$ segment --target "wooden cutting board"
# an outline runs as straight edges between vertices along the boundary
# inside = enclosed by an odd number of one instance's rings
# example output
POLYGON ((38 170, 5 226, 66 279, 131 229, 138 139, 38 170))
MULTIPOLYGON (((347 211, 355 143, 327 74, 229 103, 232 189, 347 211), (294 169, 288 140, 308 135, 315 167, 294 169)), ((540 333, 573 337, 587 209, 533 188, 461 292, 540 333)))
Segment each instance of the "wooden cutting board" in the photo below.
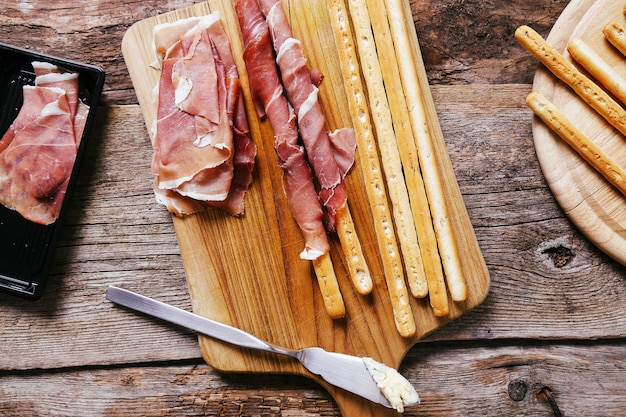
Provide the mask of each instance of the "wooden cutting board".
MULTIPOLYGON (((532 125, 537 154, 544 174, 557 201, 574 224, 595 245, 620 263, 626 264, 626 198, 612 186, 556 135, 536 119, 532 125)), ((623 12, 624 1, 610 0, 574 0, 566 8, 556 23, 547 39, 550 44, 572 61, 566 49, 567 43, 573 37, 580 37, 626 79, 626 59, 605 38, 601 29, 613 20, 626 28, 626 19, 623 12)), ((576 126, 595 142, 620 165, 626 166, 626 138, 588 107, 568 86, 560 82, 541 65, 535 76, 533 89, 541 92, 572 120, 576 126)))
MULTIPOLYGON (((310 262, 298 258, 303 245, 300 232, 289 213, 281 183, 281 174, 273 147, 273 135, 267 122, 259 122, 254 112, 247 88, 248 82, 242 56, 242 43, 232 0, 212 0, 190 7, 138 22, 129 29, 123 41, 122 49, 149 131, 155 116, 152 100, 152 90, 160 73, 148 66, 153 60, 151 29, 158 23, 219 11, 230 38, 243 86, 252 136, 258 147, 253 183, 246 197, 246 211, 243 217, 236 218, 215 210, 184 218, 173 218, 191 295, 193 310, 197 313, 243 329, 275 344, 293 348, 320 346, 328 350, 371 357, 397 369, 408 350, 421 338, 482 302, 488 292, 489 276, 462 199, 439 127, 416 38, 411 39, 417 55, 415 60, 429 112, 439 168, 468 286, 468 299, 462 303, 451 302, 450 316, 443 319, 434 317, 427 299, 412 299, 411 304, 417 324, 417 334, 410 338, 401 338, 395 326, 372 223, 372 215, 363 186, 362 172, 358 162, 346 179, 350 208, 374 281, 374 289, 369 296, 360 296, 351 288, 336 236, 332 238, 332 258, 346 305, 346 318, 332 321, 326 314, 310 262)), ((325 76, 319 94, 329 130, 352 125, 329 17, 329 8, 324 0, 303 0, 296 2, 284 2, 296 36, 301 40, 311 67, 320 70, 325 76)), ((337 402, 344 416, 392 415, 396 413, 324 384, 292 360, 236 348, 201 336, 199 340, 206 363, 222 371, 247 372, 291 373, 309 376, 325 386, 337 402)), ((410 33, 416 33, 410 20, 410 33)))

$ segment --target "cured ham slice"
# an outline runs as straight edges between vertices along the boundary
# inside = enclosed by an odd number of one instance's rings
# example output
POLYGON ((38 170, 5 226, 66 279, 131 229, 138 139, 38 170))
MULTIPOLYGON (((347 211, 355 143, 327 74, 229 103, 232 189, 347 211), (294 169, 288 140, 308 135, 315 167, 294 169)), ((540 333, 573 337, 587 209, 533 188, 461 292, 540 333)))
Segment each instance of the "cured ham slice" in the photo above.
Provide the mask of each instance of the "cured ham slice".
POLYGON ((35 86, 23 86, 23 104, 16 118, 0 141, 0 202, 5 206, 18 212, 25 218, 36 223, 51 224, 58 218, 74 164, 89 108, 78 99, 78 74, 66 72, 51 64, 34 62, 35 86))
POLYGON ((244 213, 244 196, 252 180, 252 175, 256 153, 256 147, 246 134, 236 133, 235 138, 234 173, 230 191, 228 196, 223 202, 213 202, 212 206, 222 209, 230 213, 244 213))
MULTIPOLYGON (((158 188, 176 190, 186 185, 190 189, 196 189, 192 196, 197 200, 224 200, 229 192, 232 175, 232 131, 229 125, 226 110, 223 110, 221 128, 219 137, 220 143, 208 143, 201 147, 195 144, 197 138, 195 116, 180 109, 175 102, 175 92, 172 82, 172 69, 177 60, 173 59, 163 61, 159 90, 159 101, 157 115, 156 155, 153 168, 158 176, 158 188), (217 173, 221 170, 225 171, 222 181, 206 184, 205 189, 201 190, 202 183, 193 183, 194 177, 206 171, 213 171, 217 173)), ((179 194, 186 195, 182 190, 179 194)))
POLYGON ((71 116, 74 121, 74 125, 76 144, 77 149, 78 149, 89 111, 89 106, 79 100, 79 93, 78 74, 70 72, 61 72, 57 66, 49 63, 36 61, 32 63, 36 77, 35 81, 37 86, 46 87, 57 87, 63 89, 66 93, 71 116))
POLYGON ((329 251, 330 247, 322 219, 323 214, 312 177, 312 172, 307 162, 304 150, 298 143, 299 139, 295 115, 285 96, 275 63, 273 50, 268 26, 256 0, 237 0, 236 9, 244 41, 244 59, 248 73, 250 88, 255 107, 259 117, 268 117, 275 134, 275 147, 279 164, 283 169, 283 186, 291 212, 303 234, 305 247, 300 256, 304 259, 312 260, 329 251))
POLYGON ((335 218, 338 211, 346 204, 347 194, 343 180, 344 173, 342 173, 335 159, 332 146, 325 128, 324 116, 317 97, 318 91, 316 84, 321 78, 318 72, 309 70, 306 66, 307 61, 300 46, 300 42, 294 38, 283 7, 279 0, 259 0, 259 4, 269 26, 274 49, 276 54, 276 62, 280 70, 283 85, 290 103, 296 112, 299 129, 307 155, 321 189, 319 195, 327 211, 327 227, 332 231, 335 227, 335 218))
POLYGON ((235 216, 244 212, 243 198, 251 182, 256 148, 248 136, 248 127, 237 70, 230 48, 230 44, 217 12, 206 16, 190 18, 156 26, 153 35, 157 64, 161 71, 156 93, 157 118, 154 139, 154 155, 152 169, 155 176, 155 194, 158 202, 165 205, 175 215, 184 215, 203 210, 206 204, 226 210, 235 216))
POLYGON ((355 160, 354 157, 356 150, 357 144, 354 130, 349 128, 341 128, 327 134, 330 141, 333 154, 335 160, 342 176, 345 177, 354 164, 355 160))

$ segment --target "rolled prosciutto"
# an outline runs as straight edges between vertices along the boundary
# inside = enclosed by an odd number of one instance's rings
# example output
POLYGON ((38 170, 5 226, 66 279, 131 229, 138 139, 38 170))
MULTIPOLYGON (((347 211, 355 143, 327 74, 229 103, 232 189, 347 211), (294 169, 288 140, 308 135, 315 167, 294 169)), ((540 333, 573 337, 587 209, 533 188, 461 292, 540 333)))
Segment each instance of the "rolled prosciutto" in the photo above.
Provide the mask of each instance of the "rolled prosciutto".
MULTIPOLYGON (((322 110, 318 100, 318 89, 316 84, 320 81, 320 74, 307 68, 307 61, 303 53, 299 40, 295 39, 280 0, 258 0, 269 27, 277 64, 280 70, 282 82, 288 99, 295 111, 299 130, 307 155, 321 189, 319 195, 327 211, 327 226, 330 231, 335 230, 335 219, 337 211, 346 204, 347 195, 343 179, 346 172, 342 172, 335 159, 334 148, 325 129, 325 122, 322 110)), ((343 144, 338 141, 335 146, 348 152, 352 144, 343 144)), ((351 129, 338 136, 344 138, 349 137, 351 129)))
POLYGON ((76 157, 89 109, 78 97, 78 74, 64 71, 58 67, 48 63, 32 62, 36 77, 34 86, 23 86, 23 104, 16 118, 0 140, 0 203, 5 206, 18 212, 25 218, 33 222, 46 225, 55 222, 59 215, 76 157))
POLYGON ((249 137, 240 82, 228 39, 217 12, 206 16, 185 19, 156 26, 153 33, 154 47, 161 73, 156 90, 156 121, 152 170, 155 177, 155 193, 157 201, 165 206, 176 215, 186 215, 202 210, 208 205, 223 209, 233 215, 244 213, 244 196, 252 180, 256 147, 249 137))
POLYGON ((304 237, 304 250, 300 253, 301 258, 312 260, 329 251, 330 247, 323 222, 323 212, 303 147, 299 143, 299 139, 295 114, 285 96, 276 65, 268 26, 264 16, 256 0, 237 0, 236 9, 244 42, 244 51, 243 55, 247 70, 252 97, 258 116, 262 118, 267 117, 274 131, 275 137, 275 148, 279 165, 283 170, 283 186, 291 212, 304 237))

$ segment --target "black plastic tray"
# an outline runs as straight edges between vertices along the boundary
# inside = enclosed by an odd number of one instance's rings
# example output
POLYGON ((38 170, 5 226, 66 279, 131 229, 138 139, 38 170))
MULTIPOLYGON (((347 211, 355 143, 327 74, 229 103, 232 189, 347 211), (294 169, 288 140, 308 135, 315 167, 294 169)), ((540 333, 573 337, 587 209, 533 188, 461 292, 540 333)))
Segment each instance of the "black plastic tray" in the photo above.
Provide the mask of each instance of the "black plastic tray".
POLYGON ((9 293, 33 300, 41 297, 62 226, 63 220, 74 186, 81 161, 87 145, 89 133, 93 123, 105 76, 104 71, 97 67, 36 53, 31 51, 0 43, 0 139, 17 116, 22 104, 22 89, 25 84, 34 84, 34 75, 31 63, 35 61, 47 62, 79 74, 79 97, 90 109, 67 190, 58 219, 50 225, 40 225, 25 219, 19 213, 0 205, 0 291, 9 293))

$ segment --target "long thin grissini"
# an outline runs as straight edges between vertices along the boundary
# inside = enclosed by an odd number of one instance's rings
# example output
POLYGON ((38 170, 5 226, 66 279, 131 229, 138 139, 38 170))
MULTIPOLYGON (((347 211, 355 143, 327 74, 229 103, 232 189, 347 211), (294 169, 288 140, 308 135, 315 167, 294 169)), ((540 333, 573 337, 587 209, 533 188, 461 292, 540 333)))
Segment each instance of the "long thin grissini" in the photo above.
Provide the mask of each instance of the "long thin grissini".
POLYGON ((300 43, 294 37, 280 0, 261 0, 259 3, 268 23, 276 55, 276 61, 280 70, 282 83, 285 89, 288 99, 296 114, 301 137, 311 165, 321 188, 319 195, 327 211, 329 229, 337 231, 352 280, 358 292, 365 294, 370 292, 372 288, 369 269, 363 255, 360 241, 350 214, 347 199, 347 193, 343 179, 343 174, 334 157, 329 138, 324 125, 324 116, 317 97, 317 88, 312 81, 311 71, 306 67, 306 59, 300 47, 300 43), (344 216, 337 220, 337 215, 344 216))
POLYGON ((568 43, 568 50, 573 59, 589 72, 605 89, 611 93, 622 103, 626 103, 626 80, 610 65, 580 38, 573 38, 568 43))
MULTIPOLYGON (((427 287, 422 296, 428 295, 435 316, 440 317, 449 315, 449 305, 444 273, 426 191, 420 167, 418 152, 409 116, 400 73, 400 68, 394 48, 394 44, 384 3, 378 0, 367 0, 368 16, 377 16, 377 19, 370 19, 376 45, 369 43, 359 47, 359 52, 369 49, 371 54, 377 56, 381 71, 385 89, 372 96, 369 86, 370 102, 388 99, 397 147, 400 153, 402 171, 406 184, 421 254, 427 287)), ((413 295, 420 296, 412 288, 413 295)), ((376 126, 380 123, 375 121, 376 126)))
POLYGON ((326 312, 333 320, 345 317, 345 305, 343 300, 329 252, 327 252, 312 261, 326 312))
POLYGON ((568 85, 572 90, 609 123, 626 136, 626 111, 607 93, 579 70, 561 54, 552 47, 535 31, 527 26, 521 26, 515 31, 515 36, 519 43, 523 46, 557 77, 568 85))
POLYGON ((527 96, 526 101, 528 107, 556 133, 567 143, 585 160, 619 190, 622 194, 626 196, 626 171, 621 167, 606 154, 591 140, 575 127, 572 122, 539 92, 532 92, 527 96))
POLYGON ((420 164, 433 219, 433 223, 439 246, 439 250, 451 298, 458 302, 466 300, 467 294, 467 287, 459 255, 458 248, 448 211, 434 145, 429 127, 429 122, 424 102, 412 48, 409 38, 408 21, 405 8, 402 0, 384 0, 398 61, 411 123, 413 130, 419 157, 420 164))
POLYGON ((404 337, 412 337, 416 331, 416 326, 409 300, 409 293, 405 284, 404 269, 399 248, 393 228, 392 212, 389 206, 376 143, 370 118, 365 88, 362 84, 359 72, 359 63, 350 26, 350 16, 342 0, 330 0, 329 4, 331 8, 330 15, 346 89, 359 148, 359 158, 365 182, 366 191, 373 215, 375 231, 396 326, 399 333, 404 337))
POLYGON ((414 296, 422 298, 428 294, 428 288, 414 220, 402 167, 402 163, 392 120, 391 112, 385 88, 381 66, 379 61, 367 5, 365 0, 350 0, 348 4, 353 23, 358 53, 366 86, 367 95, 381 159, 381 163, 391 203, 396 233, 404 261, 405 270, 411 291, 414 296))
POLYGON ((295 115, 285 96, 276 65, 268 26, 256 0, 237 0, 235 7, 244 41, 244 56, 251 92, 257 113, 261 117, 267 116, 274 131, 276 152, 279 166, 283 169, 283 185, 290 210, 304 237, 305 247, 300 256, 312 261, 326 310, 331 318, 340 318, 345 316, 345 307, 329 253, 330 247, 323 221, 323 211, 318 199, 310 168, 307 163, 304 150, 298 143, 299 138, 295 115))
POLYGON ((348 272, 355 290, 362 295, 368 295, 373 289, 373 283, 369 269, 360 243, 348 205, 345 205, 338 210, 336 218, 336 228, 348 269, 348 272))

